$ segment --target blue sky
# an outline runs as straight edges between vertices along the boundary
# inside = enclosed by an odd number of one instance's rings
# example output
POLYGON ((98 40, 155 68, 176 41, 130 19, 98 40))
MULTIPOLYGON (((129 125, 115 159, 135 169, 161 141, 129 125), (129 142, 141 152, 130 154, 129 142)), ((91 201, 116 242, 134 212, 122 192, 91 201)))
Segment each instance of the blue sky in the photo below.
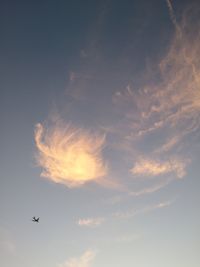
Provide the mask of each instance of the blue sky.
POLYGON ((0 264, 5 267, 19 266, 42 267, 127 267, 136 265, 138 267, 175 267, 198 266, 199 256, 200 234, 199 230, 200 216, 198 209, 200 199, 199 194, 199 181, 200 79, 199 43, 200 39, 199 5, 198 1, 113 1, 78 1, 1 1, 1 8, 1 80, 0 117, 2 126, 0 143, 1 147, 0 228, 0 264), (40 217, 40 224, 31 221, 33 216, 40 217))

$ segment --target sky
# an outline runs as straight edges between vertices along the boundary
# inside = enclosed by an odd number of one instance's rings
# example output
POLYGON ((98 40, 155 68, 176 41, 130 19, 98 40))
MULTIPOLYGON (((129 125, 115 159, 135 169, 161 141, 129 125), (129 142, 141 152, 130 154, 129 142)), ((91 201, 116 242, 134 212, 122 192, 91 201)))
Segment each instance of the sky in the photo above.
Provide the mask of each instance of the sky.
POLYGON ((0 88, 1 151, 0 160, 0 265, 6 267, 133 267, 180 267, 199 267, 200 226, 200 183, 199 179, 200 139, 200 6, 199 0, 153 0, 149 1, 141 0, 124 1, 104 0, 44 1, 2 0, 0 4, 1 35, 0 88), (39 223, 32 222, 32 216, 40 217, 39 223))

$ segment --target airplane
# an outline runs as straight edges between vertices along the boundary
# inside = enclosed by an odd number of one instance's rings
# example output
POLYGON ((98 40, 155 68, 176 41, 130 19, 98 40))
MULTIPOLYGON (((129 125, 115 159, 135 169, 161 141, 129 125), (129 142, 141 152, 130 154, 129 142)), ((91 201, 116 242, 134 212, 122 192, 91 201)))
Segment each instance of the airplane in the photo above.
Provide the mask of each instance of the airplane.
POLYGON ((33 218, 32 216, 32 221, 35 222, 39 223, 39 217, 36 219, 35 215, 33 218))

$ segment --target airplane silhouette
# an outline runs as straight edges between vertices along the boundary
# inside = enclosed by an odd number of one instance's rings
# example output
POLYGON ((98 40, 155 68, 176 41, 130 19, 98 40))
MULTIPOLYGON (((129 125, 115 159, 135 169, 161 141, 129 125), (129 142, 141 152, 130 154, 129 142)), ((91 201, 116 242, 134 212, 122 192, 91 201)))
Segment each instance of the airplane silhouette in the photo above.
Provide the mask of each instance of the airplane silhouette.
POLYGON ((39 223, 39 217, 36 219, 35 215, 33 218, 32 216, 32 221, 35 222, 39 223))

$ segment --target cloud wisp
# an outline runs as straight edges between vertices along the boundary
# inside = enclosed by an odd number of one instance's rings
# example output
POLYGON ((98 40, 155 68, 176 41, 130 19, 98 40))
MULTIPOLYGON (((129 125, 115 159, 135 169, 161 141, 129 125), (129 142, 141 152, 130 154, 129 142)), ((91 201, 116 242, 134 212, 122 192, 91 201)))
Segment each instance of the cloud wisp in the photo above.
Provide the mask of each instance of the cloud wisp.
MULTIPOLYGON (((35 130, 35 139, 37 150, 36 160, 42 171, 41 175, 57 183, 63 184, 71 188, 80 186, 92 181, 105 186, 122 192, 135 197, 155 193, 166 186, 176 178, 183 178, 186 174, 187 166, 191 161, 186 144, 191 148, 193 144, 191 140, 200 128, 200 62, 199 58, 200 50, 200 23, 198 18, 196 22, 190 19, 191 13, 196 17, 198 12, 191 10, 184 13, 180 23, 176 18, 171 0, 166 0, 171 20, 175 27, 175 31, 167 51, 159 61, 155 73, 151 72, 152 77, 151 81, 138 83, 138 88, 134 87, 132 83, 134 76, 119 85, 119 89, 112 79, 117 75, 113 72, 107 73, 95 71, 94 74, 104 80, 103 86, 108 86, 108 95, 102 91, 104 101, 108 100, 105 105, 106 112, 101 113, 103 117, 99 124, 99 128, 108 133, 105 140, 105 134, 96 134, 73 126, 69 124, 55 123, 49 125, 37 124, 35 130), (150 178, 155 178, 152 184, 148 183, 134 187, 135 180, 141 182, 150 178), (107 149, 105 153, 106 161, 103 156, 103 150, 106 144, 107 149), (106 107, 109 102, 109 97, 113 105, 106 107), (109 91, 109 86, 117 88, 109 91), (109 116, 105 117, 110 112, 109 116)), ((83 97, 77 97, 76 102, 90 99, 91 109, 95 109, 95 102, 100 94, 95 89, 91 95, 91 89, 98 85, 91 82, 92 70, 86 75, 80 70, 71 72, 70 77, 71 84, 80 79, 78 90, 83 97), (83 77, 85 81, 83 91, 83 77)), ((91 218, 79 220, 78 224, 84 226, 92 226, 96 222, 91 218)), ((121 197, 112 200, 114 204, 125 198, 121 197)), ((98 108, 102 110, 104 103, 98 108)), ((100 114, 95 110, 94 115, 100 114)), ((94 69, 92 65, 88 70, 94 69)))
POLYGON ((113 218, 122 219, 127 219, 132 218, 136 216, 141 214, 145 214, 151 212, 155 210, 164 208, 170 206, 172 203, 172 201, 164 201, 166 202, 161 202, 157 204, 150 205, 143 208, 133 209, 135 210, 129 210, 125 212, 117 212, 113 213, 113 218))
POLYGON ((85 219, 80 219, 77 221, 77 225, 81 226, 82 227, 89 227, 94 228, 99 226, 103 223, 105 222, 105 218, 83 218, 85 219))
POLYGON ((134 167, 130 170, 133 175, 140 176, 146 176, 148 177, 168 174, 171 173, 175 173, 178 178, 182 178, 186 173, 185 169, 186 165, 185 162, 175 159, 171 159, 170 161, 162 162, 161 161, 148 159, 141 158, 135 163, 134 167))
POLYGON ((61 264, 57 267, 89 267, 93 266, 91 265, 96 255, 96 252, 92 250, 88 250, 86 251, 78 258, 72 258, 68 260, 62 264, 61 264))
POLYGON ((172 4, 170 0, 166 0, 166 2, 168 7, 170 18, 178 34, 179 33, 181 36, 181 30, 177 22, 177 21, 174 11, 172 4))
POLYGON ((156 184, 149 187, 147 187, 137 191, 131 191, 129 194, 129 196, 136 197, 148 194, 151 194, 156 192, 160 190, 169 184, 172 180, 173 179, 169 178, 159 183, 156 183, 156 184))
POLYGON ((45 177, 54 182, 66 185, 71 188, 81 186, 87 182, 94 181, 99 179, 107 174, 107 168, 102 157, 102 151, 105 141, 105 136, 90 133, 82 129, 74 127, 69 124, 65 125, 62 123, 55 123, 46 128, 41 124, 37 124, 35 130, 35 139, 37 150, 36 158, 38 165, 43 169, 41 176, 45 177))
POLYGON ((136 89, 130 84, 123 90, 116 92, 113 96, 113 102, 119 113, 122 114, 123 121, 118 124, 116 133, 122 141, 119 146, 119 149, 124 147, 129 155, 129 160, 134 162, 134 166, 130 170, 134 176, 152 177, 169 176, 173 175, 179 179, 186 175, 186 167, 192 160, 190 151, 194 148, 194 139, 200 128, 200 59, 199 61, 200 48, 199 44, 200 40, 200 22, 197 18, 194 26, 194 19, 191 19, 191 13, 196 19, 199 8, 189 8, 183 15, 180 23, 177 22, 171 1, 166 1, 169 9, 171 19, 176 29, 167 53, 163 57, 158 64, 156 76, 160 78, 152 77, 152 81, 147 84, 143 84, 140 88, 136 89))

